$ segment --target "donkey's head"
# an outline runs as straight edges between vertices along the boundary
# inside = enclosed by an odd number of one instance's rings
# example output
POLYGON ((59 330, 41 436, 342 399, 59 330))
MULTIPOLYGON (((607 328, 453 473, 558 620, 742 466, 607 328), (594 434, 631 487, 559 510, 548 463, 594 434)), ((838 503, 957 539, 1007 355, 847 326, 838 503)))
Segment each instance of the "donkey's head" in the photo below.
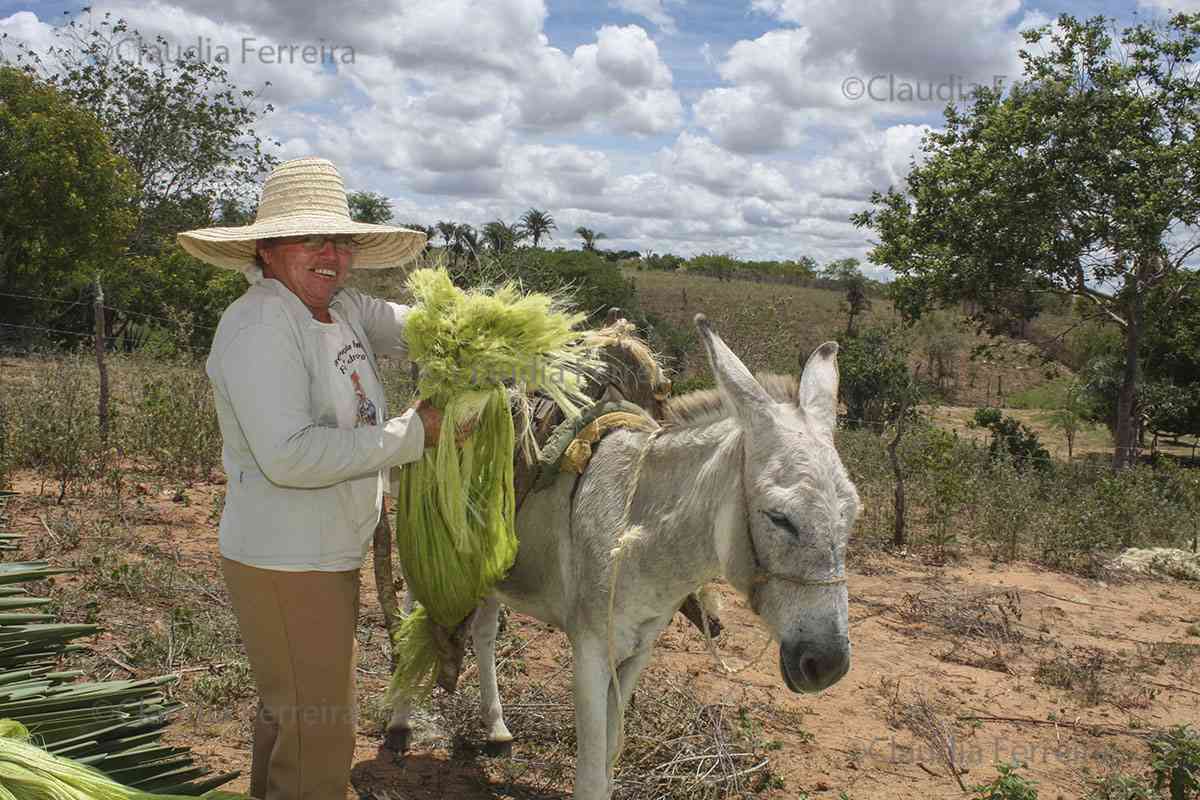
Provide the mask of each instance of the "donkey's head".
POLYGON ((721 400, 742 431, 744 459, 742 477, 747 518, 734 526, 722 557, 727 578, 749 597, 752 608, 763 617, 780 642, 780 667, 785 682, 792 691, 819 691, 838 681, 849 669, 848 604, 844 559, 848 536, 860 508, 858 496, 834 447, 838 382, 836 342, 824 343, 806 360, 796 394, 782 402, 770 395, 715 332, 701 314, 695 318, 710 361, 721 400))

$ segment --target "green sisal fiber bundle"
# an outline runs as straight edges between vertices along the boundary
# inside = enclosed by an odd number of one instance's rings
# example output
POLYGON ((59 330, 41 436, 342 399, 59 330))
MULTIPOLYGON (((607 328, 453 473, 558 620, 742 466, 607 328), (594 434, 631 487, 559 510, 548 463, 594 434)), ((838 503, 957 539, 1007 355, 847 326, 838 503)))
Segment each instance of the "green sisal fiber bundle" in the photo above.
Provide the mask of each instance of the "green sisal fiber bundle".
POLYGON ((405 335, 411 359, 421 367, 418 393, 443 411, 440 442, 419 461, 401 468, 396 521, 397 551, 408 585, 421 607, 403 620, 395 638, 397 666, 388 695, 414 700, 426 697, 434 685, 438 657, 432 625, 455 628, 510 570, 516 555, 513 455, 517 437, 504 381, 547 392, 570 417, 591 401, 584 393, 583 375, 600 364, 576 328, 585 316, 568 312, 562 299, 543 294, 525 294, 509 283, 491 292, 458 290, 444 270, 415 270, 407 284, 417 302, 406 320, 405 335), (455 442, 458 427, 474 423, 473 431, 460 448, 455 442))
MULTIPOLYGON (((184 800, 184 796, 151 794, 123 786, 93 769, 77 762, 51 754, 29 742, 29 735, 24 726, 14 720, 2 719, 0 723, 0 800, 184 800)), ((242 796, 214 791, 201 796, 207 800, 241 800, 242 796)))

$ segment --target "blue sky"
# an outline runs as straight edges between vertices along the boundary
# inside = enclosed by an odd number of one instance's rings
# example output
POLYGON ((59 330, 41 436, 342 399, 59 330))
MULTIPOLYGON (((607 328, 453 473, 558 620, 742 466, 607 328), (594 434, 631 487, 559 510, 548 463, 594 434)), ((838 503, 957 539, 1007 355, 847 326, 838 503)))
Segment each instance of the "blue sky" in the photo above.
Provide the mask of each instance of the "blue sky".
MULTIPOLYGON (((1132 3, 1024 2, 1020 0, 727 0, 352 0, 337 5, 306 0, 128 0, 95 4, 95 17, 108 9, 147 34, 161 33, 181 48, 200 41, 240 54, 242 42, 354 47, 352 64, 274 63, 257 50, 229 65, 235 82, 262 90, 276 110, 263 118, 261 129, 280 141, 279 158, 322 155, 336 162, 351 188, 381 192, 391 198, 399 220, 423 222, 513 220, 531 206, 548 210, 559 223, 553 243, 578 246, 573 228, 583 225, 607 233, 607 246, 686 255, 716 251, 746 258, 863 258, 870 243, 846 218, 865 206, 869 193, 902 181, 924 131, 940 122, 942 102, 911 102, 886 91, 887 86, 931 87, 1018 77, 1019 29, 1050 22, 1060 13, 1113 16, 1122 22, 1164 15, 1168 6, 1195 11, 1200 1, 1136 0, 1132 3), (852 95, 874 76, 874 100, 852 95)), ((0 1, 0 30, 41 49, 52 40, 50 29, 79 7, 58 2, 0 1)))

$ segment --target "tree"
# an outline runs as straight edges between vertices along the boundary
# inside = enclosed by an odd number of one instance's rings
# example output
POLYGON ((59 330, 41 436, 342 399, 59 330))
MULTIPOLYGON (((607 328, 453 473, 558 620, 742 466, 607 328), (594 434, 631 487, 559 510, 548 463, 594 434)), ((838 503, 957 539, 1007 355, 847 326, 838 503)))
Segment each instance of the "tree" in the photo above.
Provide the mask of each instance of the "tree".
POLYGON ((905 338, 900 331, 870 328, 844 342, 839 353, 839 390, 847 409, 846 427, 855 428, 868 423, 881 435, 887 426, 895 425, 894 435, 887 448, 895 482, 893 496, 894 510, 893 545, 898 548, 906 546, 906 502, 903 469, 897 449, 905 431, 905 423, 915 415, 915 407, 922 399, 918 379, 908 370, 905 338))
POLYGON ((1064 405, 1049 414, 1047 420, 1052 427, 1062 432, 1067 444, 1069 462, 1073 459, 1073 448, 1078 433, 1083 427, 1089 415, 1086 393, 1083 384, 1076 379, 1071 381, 1066 392, 1064 405))
POLYGON ((402 227, 412 230, 421 232, 426 235, 426 241, 424 249, 426 252, 431 247, 432 243, 438 232, 435 226, 426 226, 419 222, 407 222, 402 224, 402 227))
POLYGON ((820 275, 822 279, 836 282, 840 284, 844 283, 848 280, 856 278, 863 278, 860 268, 860 261, 855 258, 846 258, 833 261, 828 264, 821 270, 820 275))
POLYGON ((605 233, 594 231, 586 227, 580 226, 574 231, 583 241, 583 250, 590 251, 597 251, 596 243, 598 239, 607 238, 605 233))
POLYGON ((136 219, 127 241, 130 255, 158 254, 177 231, 210 224, 220 198, 233 197, 250 206, 255 198, 257 179, 278 161, 263 150, 263 141, 254 128, 261 114, 273 110, 269 103, 261 112, 255 108, 256 92, 233 85, 223 64, 213 59, 163 57, 171 48, 161 35, 151 42, 121 19, 106 12, 97 24, 89 9, 84 22, 73 20, 53 30, 57 43, 47 51, 45 59, 24 43, 15 43, 16 63, 61 90, 79 106, 93 111, 110 138, 113 149, 127 160, 135 177, 132 204, 136 219))
POLYGON ((519 225, 509 225, 500 220, 496 220, 483 226, 481 239, 493 253, 498 254, 509 252, 524 238, 525 234, 519 225))
POLYGON ((254 210, 242 204, 238 199, 233 197, 225 197, 219 203, 215 216, 215 220, 220 226, 229 227, 238 227, 248 225, 253 223, 255 216, 254 210))
MULTIPOLYGON (((99 270, 121 254, 134 221, 129 205, 136 178, 125 160, 113 152, 108 139, 95 117, 73 104, 68 96, 48 83, 11 67, 0 66, 0 217, 0 292, 50 298, 77 299, 99 270)), ((15 325, 61 316, 62 305, 0 295, 0 319, 15 325)))
POLYGON ((912 382, 907 365, 907 348, 902 331, 879 328, 865 328, 857 336, 847 339, 841 346, 838 357, 841 395, 847 409, 846 427, 857 427, 863 424, 877 426, 895 418, 899 407, 905 403, 912 382))
MULTIPOLYGON (((1143 335, 1140 377, 1131 411, 1135 437, 1140 441, 1145 430, 1155 435, 1200 435, 1200 276, 1189 269, 1171 275, 1147 296, 1147 306, 1158 311, 1147 319, 1143 335)), ((1087 395, 1098 411, 1093 416, 1115 431, 1116 425, 1115 410, 1123 380, 1123 343, 1106 330, 1093 330, 1085 340, 1085 353, 1081 373, 1087 395)))
POLYGON ((448 248, 454 240, 458 226, 457 223, 450 221, 438 221, 435 226, 443 241, 443 245, 448 248))
POLYGON ((540 241, 543 236, 550 238, 550 231, 557 228, 555 221, 549 213, 531 207, 523 216, 520 222, 523 232, 531 239, 535 248, 539 246, 540 241))
POLYGON ((393 215, 391 201, 382 194, 362 191, 349 192, 347 198, 351 216, 354 221, 373 224, 385 224, 391 221, 393 215))
POLYGON ((471 225, 464 223, 456 225, 450 247, 451 252, 456 259, 464 254, 477 255, 480 249, 479 235, 471 225))
POLYGON ((855 318, 870 307, 871 301, 867 294, 865 277, 858 273, 844 280, 845 290, 845 306, 848 318, 846 336, 851 337, 855 336, 855 318))
POLYGON ((1008 94, 983 86, 963 108, 947 106, 945 129, 925 136, 921 162, 910 169, 906 190, 872 194, 872 208, 850 217, 853 224, 874 229, 879 238, 868 258, 897 272, 905 312, 918 317, 922 307, 971 300, 980 316, 1001 312, 1001 301, 1017 292, 1052 293, 1083 298, 1097 315, 1110 319, 1124 332, 1121 384, 1117 399, 1114 468, 1130 465, 1136 452, 1133 418, 1145 324, 1161 309, 1147 305, 1147 298, 1200 247, 1173 234, 1200 221, 1200 89, 1195 62, 1200 42, 1200 14, 1179 14, 1160 25, 1139 24, 1122 31, 1116 47, 1102 16, 1082 21, 1062 14, 1055 29, 1046 25, 1021 34, 1040 51, 1021 50, 1024 78, 1008 94))

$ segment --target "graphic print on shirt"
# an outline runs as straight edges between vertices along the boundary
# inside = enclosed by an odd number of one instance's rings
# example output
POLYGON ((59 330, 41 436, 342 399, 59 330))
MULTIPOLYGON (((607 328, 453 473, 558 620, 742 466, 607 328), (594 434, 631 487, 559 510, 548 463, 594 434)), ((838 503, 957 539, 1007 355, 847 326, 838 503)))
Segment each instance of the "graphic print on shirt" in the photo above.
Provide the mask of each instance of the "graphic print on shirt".
POLYGON ((363 425, 376 425, 378 416, 376 406, 366 394, 363 388, 357 371, 351 372, 351 378, 358 401, 357 410, 356 427, 363 425))
POLYGON ((367 364, 367 353, 360 340, 356 337, 337 351, 334 360, 334 365, 342 375, 349 375, 354 392, 357 398, 357 409, 355 423, 355 427, 362 425, 376 425, 378 421, 378 414, 376 405, 368 396, 363 387, 357 368, 358 363, 367 364))

